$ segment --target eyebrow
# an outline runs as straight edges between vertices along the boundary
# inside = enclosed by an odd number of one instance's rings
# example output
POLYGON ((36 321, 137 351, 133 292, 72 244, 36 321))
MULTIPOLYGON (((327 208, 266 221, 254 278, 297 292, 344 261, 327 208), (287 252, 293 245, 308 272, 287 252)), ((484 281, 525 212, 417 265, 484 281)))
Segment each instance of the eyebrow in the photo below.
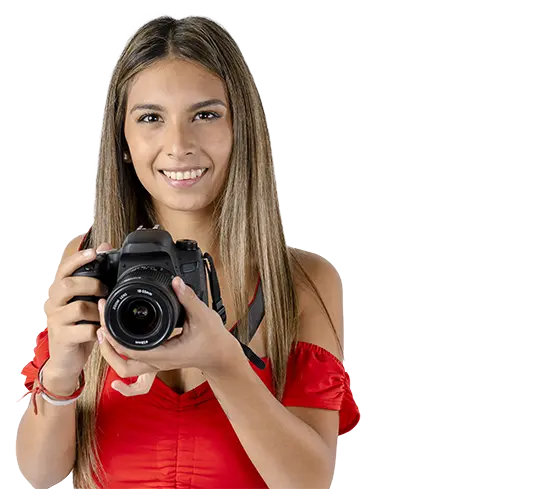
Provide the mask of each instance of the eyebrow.
MULTIPOLYGON (((209 99, 209 100, 198 102, 193 104, 189 107, 189 111, 194 111, 201 108, 214 105, 220 105, 226 107, 225 103, 219 99, 209 99)), ((166 108, 158 104, 151 104, 148 103, 144 104, 137 104, 132 107, 129 114, 137 110, 153 110, 165 112, 166 108)))

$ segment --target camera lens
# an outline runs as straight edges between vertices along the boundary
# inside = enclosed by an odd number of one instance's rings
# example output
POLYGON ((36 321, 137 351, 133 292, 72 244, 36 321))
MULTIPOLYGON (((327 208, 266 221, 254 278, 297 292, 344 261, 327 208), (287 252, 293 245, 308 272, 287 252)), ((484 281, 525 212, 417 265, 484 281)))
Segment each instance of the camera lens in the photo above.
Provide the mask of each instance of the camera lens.
POLYGON ((119 278, 107 301, 105 309, 105 319, 109 326, 109 330, 116 341, 127 348, 139 350, 148 350, 156 347, 168 339, 175 328, 183 323, 185 319, 185 312, 178 300, 171 284, 173 273, 166 269, 152 265, 143 265, 132 266, 123 274, 119 278))
POLYGON ((121 318, 121 328, 128 334, 135 337, 145 337, 153 333, 157 325, 157 312, 153 303, 145 299, 139 297, 126 302, 121 306, 118 317, 121 318))

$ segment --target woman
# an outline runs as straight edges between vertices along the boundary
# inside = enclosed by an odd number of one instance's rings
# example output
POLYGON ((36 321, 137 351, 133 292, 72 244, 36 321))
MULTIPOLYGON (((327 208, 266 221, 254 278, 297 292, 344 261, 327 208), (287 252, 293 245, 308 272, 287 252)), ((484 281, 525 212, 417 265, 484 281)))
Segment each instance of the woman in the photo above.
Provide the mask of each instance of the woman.
POLYGON ((16 451, 22 473, 36 487, 51 487, 72 472, 76 488, 202 488, 329 487, 333 476, 337 437, 357 425, 360 415, 352 396, 348 376, 343 367, 343 310, 340 278, 332 264, 316 254, 287 247, 280 217, 269 137, 262 105, 253 78, 235 42, 221 26, 204 17, 173 18, 161 16, 140 28, 126 46, 115 69, 108 92, 97 177, 94 223, 88 232, 68 243, 46 303, 47 328, 38 336, 34 359, 23 369, 26 387, 35 394, 20 423, 16 451), (69 277, 78 267, 95 259, 95 251, 120 248, 126 236, 140 225, 149 228, 157 224, 171 234, 173 240, 193 239, 213 257, 227 313, 225 329, 220 317, 177 279, 170 284, 188 316, 181 333, 153 350, 137 352, 123 348, 109 335, 102 314, 108 291, 98 279, 69 277), (252 339, 249 332, 249 309, 264 290, 264 314, 252 339), (231 329, 266 363, 263 370, 249 363, 231 329), (100 296, 99 304, 87 301, 67 302, 75 295, 100 296), (92 249, 90 256, 83 256, 83 249, 92 249), (43 388, 49 396, 36 395, 43 388))

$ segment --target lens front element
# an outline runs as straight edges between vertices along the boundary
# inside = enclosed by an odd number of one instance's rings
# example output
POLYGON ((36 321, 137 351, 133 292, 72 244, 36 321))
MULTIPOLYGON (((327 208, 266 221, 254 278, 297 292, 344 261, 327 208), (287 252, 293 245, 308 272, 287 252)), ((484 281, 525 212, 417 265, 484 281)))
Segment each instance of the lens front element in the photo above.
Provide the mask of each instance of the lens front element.
POLYGON ((144 298, 136 298, 125 302, 120 308, 119 313, 120 325, 126 333, 139 338, 145 337, 153 333, 157 325, 157 314, 155 306, 151 302, 144 298))

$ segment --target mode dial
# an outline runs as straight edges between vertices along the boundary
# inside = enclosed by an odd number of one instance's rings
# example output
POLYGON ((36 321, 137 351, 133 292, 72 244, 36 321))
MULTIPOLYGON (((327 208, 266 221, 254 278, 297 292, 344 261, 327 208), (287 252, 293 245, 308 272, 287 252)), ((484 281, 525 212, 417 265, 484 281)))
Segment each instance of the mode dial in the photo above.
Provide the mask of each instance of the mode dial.
POLYGON ((195 251, 198 247, 198 243, 194 240, 184 239, 186 240, 178 240, 176 244, 179 249, 185 251, 195 251))

